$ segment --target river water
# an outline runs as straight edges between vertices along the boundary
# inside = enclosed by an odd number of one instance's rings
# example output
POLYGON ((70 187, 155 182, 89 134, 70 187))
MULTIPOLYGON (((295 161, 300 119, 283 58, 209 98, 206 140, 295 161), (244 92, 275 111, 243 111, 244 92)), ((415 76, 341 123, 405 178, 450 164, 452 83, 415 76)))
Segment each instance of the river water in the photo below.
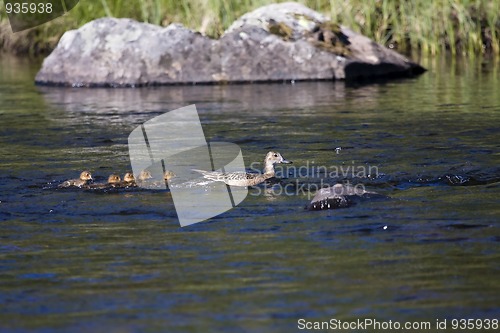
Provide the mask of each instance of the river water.
POLYGON ((421 60, 430 71, 417 78, 397 81, 347 85, 341 82, 212 86, 161 87, 134 89, 78 89, 34 86, 33 80, 40 63, 2 56, 0 67, 0 331, 17 332, 298 332, 298 320, 315 321, 371 319, 396 322, 431 322, 447 319, 448 331, 454 318, 500 319, 500 203, 500 62, 486 59, 458 60, 443 58, 421 60), (122 173, 131 170, 126 138, 135 127, 156 116, 189 104, 196 104, 207 140, 231 142, 240 146, 246 165, 262 160, 268 150, 276 150, 295 164, 276 170, 290 191, 281 191, 282 187, 257 187, 235 208, 208 221, 180 228, 170 191, 135 190, 97 191, 56 188, 58 184, 88 168, 99 182, 112 173, 122 173), (318 186, 342 181, 361 185, 388 198, 362 201, 353 207, 312 212, 304 209, 318 186))

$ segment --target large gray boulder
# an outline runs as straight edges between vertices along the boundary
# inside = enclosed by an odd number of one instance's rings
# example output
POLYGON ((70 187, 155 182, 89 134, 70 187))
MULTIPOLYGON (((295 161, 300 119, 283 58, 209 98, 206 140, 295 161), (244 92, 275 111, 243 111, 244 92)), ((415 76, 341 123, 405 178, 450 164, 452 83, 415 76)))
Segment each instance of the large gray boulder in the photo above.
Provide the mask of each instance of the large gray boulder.
POLYGON ((424 69, 397 53, 384 47, 357 33, 328 21, 323 15, 297 3, 290 2, 265 6, 244 15, 232 24, 219 40, 213 40, 176 23, 164 28, 127 19, 104 18, 95 20, 79 28, 65 33, 54 50, 45 60, 34 81, 39 84, 78 86, 139 86, 143 85, 278 81, 352 79, 367 77, 411 76, 422 73, 424 69))
POLYGON ((44 60, 43 65, 35 79, 37 83, 78 86, 134 86, 152 84, 169 84, 195 82, 214 82, 213 74, 220 72, 220 61, 217 56, 218 52, 213 50, 217 43, 179 25, 174 24, 164 28, 127 19, 104 18, 92 21, 79 29, 65 32, 54 51, 44 60))

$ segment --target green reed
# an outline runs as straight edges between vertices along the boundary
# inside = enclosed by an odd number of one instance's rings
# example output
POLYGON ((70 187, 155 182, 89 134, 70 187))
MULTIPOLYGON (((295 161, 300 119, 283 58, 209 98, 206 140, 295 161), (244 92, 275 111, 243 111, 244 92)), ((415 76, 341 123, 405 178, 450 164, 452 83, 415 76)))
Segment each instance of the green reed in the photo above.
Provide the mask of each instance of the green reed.
MULTIPOLYGON (((370 37, 380 43, 397 49, 403 52, 416 51, 426 54, 436 54, 448 51, 454 54, 464 54, 471 55, 487 53, 500 54, 500 0, 375 0, 371 1, 359 0, 299 0, 297 1, 325 14, 333 20, 370 37)), ((244 13, 269 3, 282 1, 248 0, 189 0, 185 1, 171 0, 81 0, 79 4, 67 15, 49 24, 52 28, 44 26, 32 30, 25 35, 29 40, 40 43, 51 43, 55 30, 57 38, 66 30, 79 27, 83 24, 96 18, 105 16, 120 17, 128 17, 141 21, 165 26, 173 22, 179 22, 192 29, 197 30, 211 37, 218 38, 232 22, 244 13)), ((0 48, 2 35, 0 31, 0 48)))

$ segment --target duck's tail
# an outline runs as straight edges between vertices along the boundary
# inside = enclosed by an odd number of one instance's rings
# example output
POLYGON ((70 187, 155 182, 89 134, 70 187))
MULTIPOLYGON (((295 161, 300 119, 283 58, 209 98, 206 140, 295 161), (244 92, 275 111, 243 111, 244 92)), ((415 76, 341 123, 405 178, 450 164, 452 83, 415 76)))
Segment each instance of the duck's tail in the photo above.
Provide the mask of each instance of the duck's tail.
POLYGON ((216 181, 220 181, 221 179, 222 174, 220 172, 212 171, 208 171, 196 169, 191 169, 191 170, 199 173, 202 174, 205 179, 216 181))

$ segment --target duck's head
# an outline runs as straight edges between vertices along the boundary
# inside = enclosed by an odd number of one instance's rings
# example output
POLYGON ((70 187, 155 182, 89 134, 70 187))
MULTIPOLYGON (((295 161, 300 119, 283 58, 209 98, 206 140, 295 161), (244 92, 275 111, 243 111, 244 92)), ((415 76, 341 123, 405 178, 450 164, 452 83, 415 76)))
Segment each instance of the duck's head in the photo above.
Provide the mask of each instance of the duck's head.
POLYGON ((120 182, 121 180, 121 178, 117 175, 113 174, 108 177, 108 183, 111 184, 115 184, 120 182))
POLYGON ((135 181, 135 177, 134 177, 133 173, 127 172, 124 176, 123 180, 126 182, 133 182, 135 181))
POLYGON ((82 180, 86 181, 91 180, 93 179, 91 173, 88 171, 83 171, 80 175, 80 180, 82 180))
POLYGON ((138 179, 142 181, 146 180, 151 179, 153 178, 151 172, 147 170, 142 170, 139 175, 138 178, 138 179))
POLYGON ((168 170, 166 172, 165 170, 164 176, 164 180, 168 181, 169 180, 173 178, 174 176, 175 178, 175 174, 172 171, 168 170))
POLYGON ((265 164, 267 165, 271 164, 271 165, 283 163, 281 164, 290 164, 293 162, 288 160, 286 160, 279 152, 275 152, 272 151, 268 152, 265 158, 265 164))

